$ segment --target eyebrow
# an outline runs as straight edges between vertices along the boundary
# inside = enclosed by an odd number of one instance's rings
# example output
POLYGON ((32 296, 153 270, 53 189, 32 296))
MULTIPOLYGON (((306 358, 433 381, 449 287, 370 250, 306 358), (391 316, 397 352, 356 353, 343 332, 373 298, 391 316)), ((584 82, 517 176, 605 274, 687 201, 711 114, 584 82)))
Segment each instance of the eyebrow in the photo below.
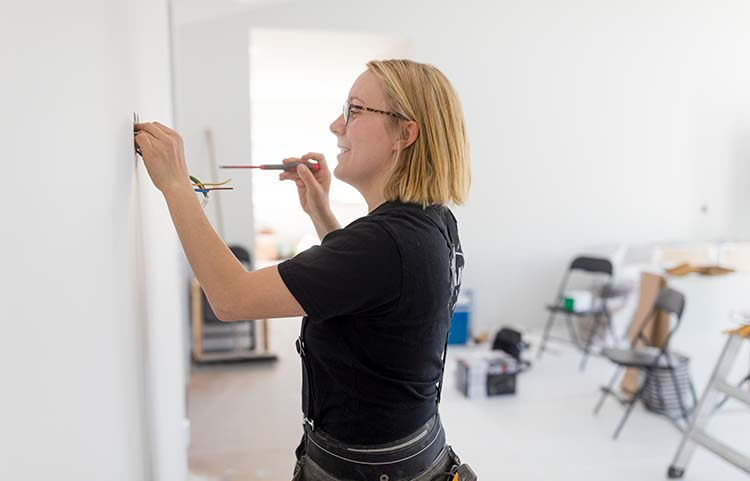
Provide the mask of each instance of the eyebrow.
POLYGON ((366 104, 366 102, 362 99, 355 96, 352 96, 348 99, 350 103, 353 100, 357 100, 363 103, 364 104, 366 104))

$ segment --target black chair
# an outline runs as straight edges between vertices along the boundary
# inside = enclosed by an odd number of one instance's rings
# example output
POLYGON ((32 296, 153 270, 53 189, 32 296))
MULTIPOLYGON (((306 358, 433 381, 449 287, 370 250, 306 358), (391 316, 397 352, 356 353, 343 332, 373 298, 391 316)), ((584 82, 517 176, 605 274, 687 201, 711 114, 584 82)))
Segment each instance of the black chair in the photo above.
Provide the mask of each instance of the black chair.
MULTIPOLYGON (((673 356, 669 349, 669 342, 680 325, 685 303, 684 294, 664 286, 660 292, 652 307, 644 318, 636 334, 633 338, 629 349, 606 348, 603 352, 604 356, 617 365, 616 371, 610 382, 606 387, 601 387, 602 395, 593 412, 598 413, 607 397, 611 395, 627 408, 612 437, 616 439, 638 400, 641 399, 644 389, 655 372, 663 370, 669 372, 674 388, 683 420, 689 425, 690 415, 686 407, 675 372, 676 367, 673 356), (644 331, 656 317, 659 311, 669 314, 671 326, 661 347, 656 348, 648 346, 636 347, 640 341, 648 345, 648 340, 644 335, 644 331), (616 382, 624 368, 635 368, 645 372, 645 378, 633 396, 629 399, 619 396, 613 389, 616 382)), ((692 382, 688 377, 689 386, 693 402, 693 406, 697 405, 697 398, 692 382)))
POLYGON ((594 337, 604 322, 611 335, 615 337, 612 326, 610 313, 607 307, 607 299, 622 296, 625 291, 612 286, 613 267, 610 260, 604 258, 586 257, 576 257, 570 265, 561 282, 555 301, 546 307, 549 314, 537 354, 537 359, 541 358, 547 343, 551 337, 550 332, 558 314, 564 314, 567 326, 571 340, 584 351, 579 369, 584 370, 590 352, 594 337), (594 308, 585 312, 569 311, 562 305, 563 297, 568 285, 571 275, 574 271, 581 271, 591 274, 601 274, 604 278, 604 284, 594 301, 594 308), (579 345, 579 337, 573 323, 573 318, 584 318, 593 317, 593 325, 584 345, 579 345))

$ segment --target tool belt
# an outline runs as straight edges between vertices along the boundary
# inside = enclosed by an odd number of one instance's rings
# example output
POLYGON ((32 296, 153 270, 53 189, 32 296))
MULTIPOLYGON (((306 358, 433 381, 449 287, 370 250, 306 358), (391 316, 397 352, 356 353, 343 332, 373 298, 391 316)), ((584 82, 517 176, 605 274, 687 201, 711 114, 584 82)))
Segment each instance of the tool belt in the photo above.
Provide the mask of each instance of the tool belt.
POLYGON ((362 446, 346 444, 336 440, 319 428, 313 429, 305 423, 304 454, 333 476, 342 479, 366 479, 396 481, 411 479, 431 466, 445 447, 445 434, 438 415, 436 415, 412 434, 399 440, 386 444, 362 446))

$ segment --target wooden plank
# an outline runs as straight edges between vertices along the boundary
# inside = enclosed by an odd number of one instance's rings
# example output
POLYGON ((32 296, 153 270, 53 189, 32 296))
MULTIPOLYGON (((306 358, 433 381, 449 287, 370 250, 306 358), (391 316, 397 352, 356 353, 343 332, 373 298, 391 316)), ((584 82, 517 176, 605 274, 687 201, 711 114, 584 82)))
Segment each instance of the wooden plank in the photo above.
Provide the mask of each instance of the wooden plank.
POLYGON ((261 322, 263 333, 263 352, 269 352, 270 350, 269 339, 269 332, 268 319, 262 319, 261 322))
POLYGON ((201 287, 197 279, 193 278, 191 283, 192 327, 192 354, 194 359, 199 359, 203 354, 202 341, 203 311, 201 291, 201 287))
MULTIPOLYGON (((652 307, 660 291, 666 284, 665 279, 659 275, 648 273, 641 273, 638 305, 633 316, 629 330, 628 337, 631 342, 635 339, 638 330, 642 325, 646 316, 652 307)), ((650 345, 660 346, 664 341, 669 330, 669 317, 660 311, 655 319, 651 322, 644 332, 645 337, 649 340, 650 345)), ((620 387, 623 393, 631 395, 635 394, 640 384, 639 369, 629 368, 624 375, 620 387)))
POLYGON ((265 360, 276 360, 278 356, 267 352, 259 352, 261 353, 245 350, 240 351, 214 352, 208 353, 204 353, 197 357, 195 361, 204 362, 240 361, 247 361, 256 360, 260 361, 265 360))

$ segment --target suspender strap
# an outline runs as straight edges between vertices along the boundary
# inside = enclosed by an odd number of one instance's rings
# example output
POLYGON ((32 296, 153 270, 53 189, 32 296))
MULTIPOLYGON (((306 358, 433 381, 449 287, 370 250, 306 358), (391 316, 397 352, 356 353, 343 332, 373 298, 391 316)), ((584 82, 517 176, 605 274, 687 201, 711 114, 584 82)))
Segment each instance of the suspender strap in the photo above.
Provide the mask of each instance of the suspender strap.
POLYGON ((315 408, 314 403, 314 394, 312 386, 312 375, 311 370, 307 356, 304 336, 306 326, 309 321, 308 317, 304 317, 301 324, 301 328, 299 337, 295 342, 296 349, 301 359, 302 365, 302 409, 304 417, 304 424, 308 425, 311 430, 315 430, 314 412, 315 408))
MULTIPOLYGON (((442 366, 441 371, 440 380, 437 387, 437 391, 436 404, 440 405, 439 404, 441 400, 441 396, 445 369, 447 350, 448 342, 448 337, 447 335, 446 340, 444 347, 442 359, 442 366)), ((450 327, 450 321, 449 324, 450 327)))
POLYGON ((444 345, 440 378, 437 388, 436 405, 440 403, 443 385, 447 353, 447 349, 450 332, 450 326, 458 296, 460 288, 460 274, 463 267, 463 256, 458 238, 457 229, 457 222, 453 214, 448 208, 444 208, 442 218, 447 230, 448 235, 446 239, 450 252, 450 266, 451 272, 450 289, 451 295, 448 308, 449 308, 448 329, 444 345))

